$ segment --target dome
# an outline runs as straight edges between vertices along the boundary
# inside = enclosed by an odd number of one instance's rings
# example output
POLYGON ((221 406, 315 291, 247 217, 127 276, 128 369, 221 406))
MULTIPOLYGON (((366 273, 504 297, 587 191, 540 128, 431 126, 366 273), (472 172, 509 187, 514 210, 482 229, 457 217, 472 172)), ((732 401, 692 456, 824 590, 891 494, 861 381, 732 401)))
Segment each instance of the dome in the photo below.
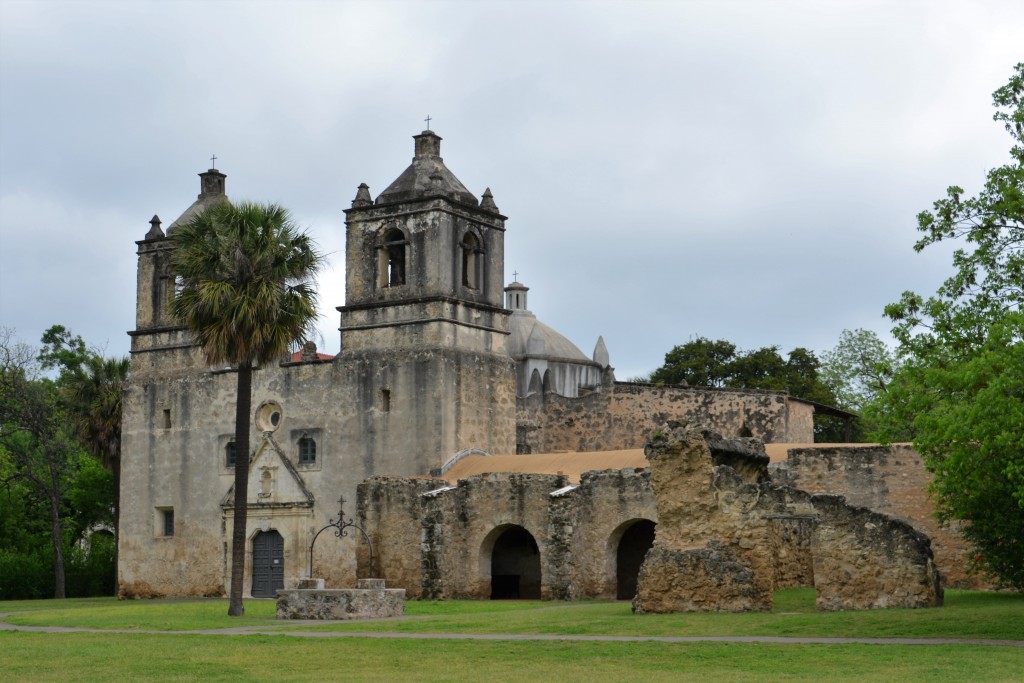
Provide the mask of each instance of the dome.
POLYGON ((516 310, 510 318, 510 335, 508 341, 508 354, 518 361, 526 357, 543 358, 554 361, 558 361, 589 364, 594 362, 568 339, 549 326, 542 322, 530 311, 516 310))

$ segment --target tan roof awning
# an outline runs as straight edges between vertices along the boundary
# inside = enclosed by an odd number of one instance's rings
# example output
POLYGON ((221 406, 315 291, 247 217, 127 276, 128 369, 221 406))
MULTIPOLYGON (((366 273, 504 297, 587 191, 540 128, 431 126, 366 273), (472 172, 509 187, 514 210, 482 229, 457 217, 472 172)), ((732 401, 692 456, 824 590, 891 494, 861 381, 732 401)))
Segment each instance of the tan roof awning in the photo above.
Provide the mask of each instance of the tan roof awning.
POLYGON ((646 468, 649 464, 642 449, 596 452, 573 452, 521 455, 501 455, 489 456, 477 454, 467 455, 454 464, 441 477, 453 482, 472 476, 487 473, 528 473, 561 474, 566 475, 572 482, 579 482, 581 474, 585 471, 630 468, 646 468))

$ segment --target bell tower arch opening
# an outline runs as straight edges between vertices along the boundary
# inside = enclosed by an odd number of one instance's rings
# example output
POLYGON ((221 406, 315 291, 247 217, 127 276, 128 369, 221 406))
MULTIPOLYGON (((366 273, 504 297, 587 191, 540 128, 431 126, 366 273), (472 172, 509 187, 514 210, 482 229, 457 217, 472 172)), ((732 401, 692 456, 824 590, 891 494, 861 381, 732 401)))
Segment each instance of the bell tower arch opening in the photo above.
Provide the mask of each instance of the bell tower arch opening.
POLYGON ((462 252, 462 285, 470 289, 479 289, 483 278, 481 273, 484 261, 480 239, 471 231, 466 233, 460 245, 462 252))
POLYGON ((408 243, 404 234, 400 229, 392 228, 384 233, 382 241, 378 248, 378 287, 384 288, 400 286, 406 284, 406 250, 408 243))

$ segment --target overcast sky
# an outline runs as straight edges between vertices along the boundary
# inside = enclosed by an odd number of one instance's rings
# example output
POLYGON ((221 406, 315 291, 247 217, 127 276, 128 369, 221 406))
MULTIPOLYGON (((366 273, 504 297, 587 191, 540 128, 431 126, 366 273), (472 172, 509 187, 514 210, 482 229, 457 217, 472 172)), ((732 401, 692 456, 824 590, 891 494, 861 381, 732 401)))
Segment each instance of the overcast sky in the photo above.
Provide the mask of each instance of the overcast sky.
POLYGON ((917 215, 954 183, 976 192, 987 170, 1007 162, 1011 139, 992 118, 991 92, 1008 81, 1015 63, 1024 59, 1024 4, 1018 0, 955 2, 681 2, 311 2, 0 0, 0 322, 31 343, 52 323, 62 323, 108 353, 126 353, 134 321, 136 246, 154 212, 168 225, 193 202, 213 153, 231 198, 282 202, 331 256, 321 282, 323 351, 338 351, 337 306, 344 303, 344 214, 362 181, 377 195, 407 167, 428 114, 447 165, 478 197, 488 186, 507 221, 505 281, 516 271, 530 290, 530 309, 589 354, 603 334, 619 379, 651 371, 672 346, 698 336, 730 340, 745 350, 770 345, 830 350, 844 328, 889 332, 881 309, 908 288, 928 294, 951 272, 949 248, 913 253, 917 215))

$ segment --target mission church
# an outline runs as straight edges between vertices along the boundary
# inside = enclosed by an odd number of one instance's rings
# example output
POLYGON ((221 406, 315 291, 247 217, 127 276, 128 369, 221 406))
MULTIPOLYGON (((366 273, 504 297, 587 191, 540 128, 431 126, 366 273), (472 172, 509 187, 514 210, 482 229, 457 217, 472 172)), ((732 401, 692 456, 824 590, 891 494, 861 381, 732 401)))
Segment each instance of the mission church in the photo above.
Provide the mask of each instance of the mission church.
MULTIPOLYGON (((439 595, 498 596, 504 589, 526 597, 627 596, 657 520, 649 495, 622 493, 636 482, 592 490, 589 504, 601 512, 582 516, 580 524, 607 524, 593 532, 598 555, 589 578, 562 579, 588 588, 562 594, 553 578, 516 568, 520 553, 547 554, 558 534, 549 530, 556 490, 578 488, 588 471, 643 473, 643 444, 665 421, 701 421, 726 437, 757 437, 768 443, 812 443, 814 405, 781 392, 659 386, 616 381, 607 348, 599 337, 590 356, 529 311, 527 285, 506 281, 504 269, 505 220, 488 188, 477 199, 443 163, 438 134, 428 130, 416 135, 412 163, 374 199, 362 183, 346 212, 346 293, 340 312, 340 346, 336 355, 324 354, 310 343, 278 363, 258 368, 253 376, 252 454, 236 453, 233 442, 236 381, 230 367, 208 367, 188 331, 169 315, 175 280, 169 264, 174 229, 214 203, 227 201, 225 174, 214 168, 201 173, 199 197, 165 231, 156 215, 138 249, 136 326, 131 335, 132 372, 124 397, 118 573, 121 596, 225 595, 229 587, 234 463, 238 457, 251 457, 245 595, 264 598, 313 574, 336 586, 351 586, 357 576, 380 575, 392 582, 412 565, 420 577, 430 574, 417 544, 427 545, 429 531, 406 500, 411 529, 368 528, 378 548, 378 562, 357 548, 359 539, 321 540, 310 554, 315 533, 338 516, 339 498, 347 507, 343 513, 371 526, 382 505, 400 505, 392 488, 386 501, 372 493, 390 478, 423 482, 408 489, 408 496, 438 496, 474 475, 502 484, 501 504, 465 524, 480 526, 479 538, 466 540, 470 562, 481 564, 465 586, 448 586, 439 595), (551 476, 519 486, 515 473, 551 476), (521 516, 530 504, 544 508, 532 523, 521 516), (498 585, 513 576, 522 586, 498 585)), ((584 565, 569 557, 550 555, 543 567, 584 565)), ((409 596, 434 595, 424 578, 409 596)))

